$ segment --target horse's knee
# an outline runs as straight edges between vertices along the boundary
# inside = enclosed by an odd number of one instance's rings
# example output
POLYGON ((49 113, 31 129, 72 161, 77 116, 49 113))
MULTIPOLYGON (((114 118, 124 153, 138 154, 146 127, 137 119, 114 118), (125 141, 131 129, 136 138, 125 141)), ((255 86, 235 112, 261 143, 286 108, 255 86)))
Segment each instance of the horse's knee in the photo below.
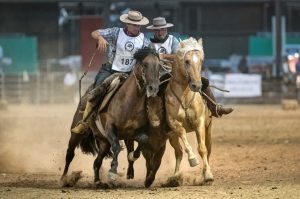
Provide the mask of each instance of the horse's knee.
POLYGON ((201 143, 203 142, 199 143, 197 149, 198 147, 198 151, 202 154, 207 154, 207 149, 205 143, 201 143))

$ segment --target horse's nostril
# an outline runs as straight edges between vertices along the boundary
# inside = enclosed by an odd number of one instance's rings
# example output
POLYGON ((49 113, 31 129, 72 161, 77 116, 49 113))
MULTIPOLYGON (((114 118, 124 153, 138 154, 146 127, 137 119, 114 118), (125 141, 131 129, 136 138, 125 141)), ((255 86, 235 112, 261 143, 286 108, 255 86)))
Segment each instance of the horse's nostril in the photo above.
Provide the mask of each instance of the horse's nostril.
POLYGON ((149 90, 152 91, 153 89, 153 87, 151 86, 149 86, 149 90))

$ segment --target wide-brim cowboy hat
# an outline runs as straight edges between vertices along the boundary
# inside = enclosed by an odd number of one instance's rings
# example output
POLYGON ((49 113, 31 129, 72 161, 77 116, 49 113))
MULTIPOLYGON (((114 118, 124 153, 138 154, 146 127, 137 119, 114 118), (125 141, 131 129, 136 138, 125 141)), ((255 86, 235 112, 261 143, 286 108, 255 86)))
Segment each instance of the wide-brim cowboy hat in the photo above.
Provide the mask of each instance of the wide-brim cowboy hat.
POLYGON ((121 21, 125 23, 139 25, 147 25, 149 22, 149 20, 145 17, 138 11, 129 11, 128 14, 124 14, 120 16, 120 21, 121 21))
POLYGON ((156 17, 158 18, 154 18, 153 21, 153 25, 148 26, 145 28, 150 29, 157 29, 166 28, 173 27, 174 25, 170 23, 167 23, 165 18, 163 17, 156 17))

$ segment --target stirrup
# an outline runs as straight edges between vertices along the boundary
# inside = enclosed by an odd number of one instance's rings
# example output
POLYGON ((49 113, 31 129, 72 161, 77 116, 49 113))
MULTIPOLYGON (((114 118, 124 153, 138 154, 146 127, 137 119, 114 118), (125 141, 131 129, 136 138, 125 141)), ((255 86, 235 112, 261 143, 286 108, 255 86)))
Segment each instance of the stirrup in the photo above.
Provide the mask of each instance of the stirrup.
POLYGON ((88 123, 83 121, 84 120, 82 120, 78 122, 75 127, 71 129, 71 131, 72 133, 81 134, 88 128, 88 123))

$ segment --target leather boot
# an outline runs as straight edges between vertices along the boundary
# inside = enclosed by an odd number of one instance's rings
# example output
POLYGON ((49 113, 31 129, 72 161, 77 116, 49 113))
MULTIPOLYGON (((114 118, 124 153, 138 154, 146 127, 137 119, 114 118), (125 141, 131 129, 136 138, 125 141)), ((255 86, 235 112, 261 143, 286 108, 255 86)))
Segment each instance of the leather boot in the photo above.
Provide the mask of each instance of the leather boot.
POLYGON ((216 103, 216 100, 209 86, 204 90, 202 91, 207 95, 202 95, 206 100, 207 101, 207 105, 210 111, 211 111, 213 116, 218 118, 223 116, 221 115, 225 114, 226 115, 232 112, 233 110, 234 109, 229 107, 227 108, 224 107, 220 104, 216 103))
POLYGON ((77 125, 73 128, 71 130, 72 133, 81 134, 82 134, 87 130, 89 126, 88 123, 89 123, 88 120, 90 118, 91 112, 92 112, 94 107, 93 103, 92 103, 88 101, 87 102, 83 115, 83 119, 77 123, 77 125))

